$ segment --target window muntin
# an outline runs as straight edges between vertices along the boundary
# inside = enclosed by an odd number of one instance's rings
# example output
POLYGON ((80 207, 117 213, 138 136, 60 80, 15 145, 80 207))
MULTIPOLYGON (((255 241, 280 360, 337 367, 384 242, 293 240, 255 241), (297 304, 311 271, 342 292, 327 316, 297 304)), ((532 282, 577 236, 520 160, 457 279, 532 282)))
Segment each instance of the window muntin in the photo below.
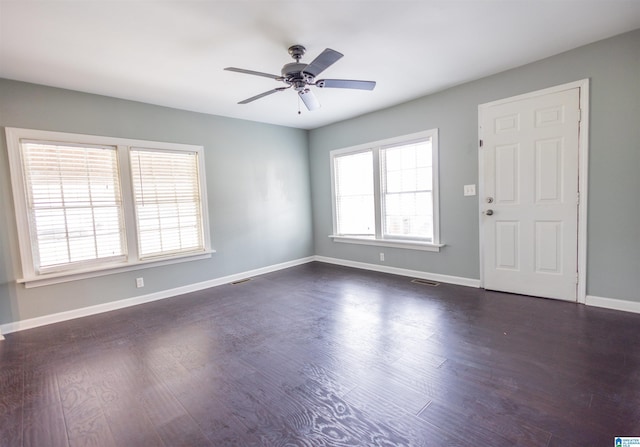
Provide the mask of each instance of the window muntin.
MULTIPOLYGON (((354 241, 394 241, 424 245, 442 246, 439 242, 438 199, 437 187, 438 133, 436 128, 428 131, 351 148, 331 151, 332 188, 334 215, 334 228, 333 237, 341 241, 348 239, 354 241), (359 184, 362 191, 367 191, 359 196, 373 201, 372 206, 356 208, 352 206, 345 212, 345 196, 342 185, 345 180, 359 184), (362 231, 363 225, 357 222, 372 222, 374 230, 362 231), (361 163, 355 164, 357 158, 361 163)), ((358 191, 354 185, 350 190, 358 191)))
POLYGON ((151 265, 158 265, 211 256, 209 233, 203 148, 199 146, 12 128, 6 128, 6 132, 23 278, 17 280, 28 287, 84 278, 151 265), (153 184, 157 191, 167 192, 172 198, 160 205, 162 216, 170 216, 163 220, 161 230, 151 231, 146 245, 138 243, 143 239, 138 231, 142 216, 135 204, 131 153, 143 149, 157 159, 165 157, 165 165, 170 164, 176 175, 159 177, 150 183, 145 169, 138 169, 139 180, 148 187, 153 184), (161 250, 150 249, 153 240, 161 236, 161 250))

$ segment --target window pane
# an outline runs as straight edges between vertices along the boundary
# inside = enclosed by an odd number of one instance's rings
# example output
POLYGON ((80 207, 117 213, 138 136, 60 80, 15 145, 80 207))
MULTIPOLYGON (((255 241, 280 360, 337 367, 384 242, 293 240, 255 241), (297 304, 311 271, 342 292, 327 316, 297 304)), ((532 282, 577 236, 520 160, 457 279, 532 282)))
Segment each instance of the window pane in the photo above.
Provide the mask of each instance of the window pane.
POLYGON ((374 213, 374 207, 373 196, 353 196, 351 197, 345 197, 338 199, 337 204, 339 222, 338 229, 338 234, 347 235, 371 235, 375 234, 375 229, 373 217, 374 213))
POLYGON ((425 168, 418 168, 416 171, 416 190, 427 190, 432 191, 432 169, 424 167, 425 168))
POLYGON ((427 140, 429 141, 425 141, 417 151, 416 156, 416 165, 419 167, 427 167, 432 168, 432 144, 431 140, 427 140))
POLYGON ((387 150, 386 153, 386 160, 385 160, 387 168, 389 172, 393 172, 398 171, 402 169, 402 152, 398 150, 387 150))
POLYGON ((381 159, 383 170, 381 185, 383 200, 383 232, 385 236, 409 237, 433 240, 433 221, 431 139, 386 148, 381 150, 381 159))
POLYGON ((335 181, 337 233, 343 235, 375 235, 375 227, 374 195, 373 186, 373 164, 372 151, 334 157, 334 175, 335 181))
POLYGON ((401 180, 402 187, 401 191, 413 191, 417 190, 417 173, 415 168, 411 167, 411 168, 404 169, 400 172, 402 180, 401 180))
POLYGON ((403 190, 402 187, 403 180, 401 171, 389 171, 386 177, 387 185, 387 191, 392 192, 398 192, 403 190))
POLYGON ((385 195, 385 224, 386 234, 397 236, 414 236, 428 239, 432 239, 433 235, 432 194, 430 193, 413 193, 391 194, 385 195))
POLYGON ((131 149, 132 174, 136 213, 139 236, 139 258, 145 258, 164 255, 200 251, 204 251, 203 226, 197 153, 139 149, 131 149))
POLYGON ((107 260, 124 255, 125 251, 123 218, 116 149, 111 147, 78 146, 64 143, 29 141, 23 141, 21 145, 33 251, 37 271, 54 267, 63 268, 68 264, 84 261, 107 260), (103 241, 104 236, 109 239, 107 250, 103 241))

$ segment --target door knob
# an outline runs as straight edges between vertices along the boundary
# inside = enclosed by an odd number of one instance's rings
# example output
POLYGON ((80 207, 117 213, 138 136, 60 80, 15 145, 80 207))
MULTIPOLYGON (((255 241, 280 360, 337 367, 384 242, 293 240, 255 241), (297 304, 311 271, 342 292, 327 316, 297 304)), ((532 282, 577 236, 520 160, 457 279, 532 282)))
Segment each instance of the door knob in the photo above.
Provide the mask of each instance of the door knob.
POLYGON ((485 211, 485 214, 488 216, 490 216, 494 214, 494 211, 490 209, 489 209, 485 211))
POLYGON ((487 197, 486 200, 487 203, 492 203, 494 199, 492 198, 494 197, 487 197))

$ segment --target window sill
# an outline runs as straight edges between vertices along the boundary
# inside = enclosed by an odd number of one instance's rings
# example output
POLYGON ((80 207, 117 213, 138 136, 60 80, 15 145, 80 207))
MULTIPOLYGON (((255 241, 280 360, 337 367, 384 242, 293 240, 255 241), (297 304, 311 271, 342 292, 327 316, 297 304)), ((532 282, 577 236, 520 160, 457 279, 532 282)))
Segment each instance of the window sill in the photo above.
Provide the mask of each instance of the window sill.
POLYGON ((154 267, 210 258, 215 250, 210 251, 176 257, 168 259, 157 259, 141 261, 130 264, 126 264, 120 263, 109 266, 102 266, 84 270, 75 270, 72 272, 59 272, 40 275, 38 277, 18 279, 16 282, 24 284, 26 288, 31 288, 85 279, 119 273, 154 267))
POLYGON ((329 235, 329 237, 333 239, 334 242, 377 246, 418 250, 435 252, 439 252, 441 247, 442 247, 446 244, 436 244, 424 242, 399 240, 388 240, 376 239, 373 237, 359 237, 349 236, 329 235))

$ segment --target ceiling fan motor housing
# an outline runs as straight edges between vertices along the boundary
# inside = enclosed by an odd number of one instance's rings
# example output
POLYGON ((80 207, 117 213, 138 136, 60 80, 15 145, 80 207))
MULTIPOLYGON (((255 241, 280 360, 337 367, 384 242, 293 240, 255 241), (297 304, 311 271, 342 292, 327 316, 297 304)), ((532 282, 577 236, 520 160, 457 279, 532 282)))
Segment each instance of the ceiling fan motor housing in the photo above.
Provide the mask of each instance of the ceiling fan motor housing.
POLYGON ((309 74, 304 72, 304 69, 309 65, 304 63, 294 62, 283 65, 281 72, 282 76, 287 84, 291 85, 297 90, 304 88, 308 84, 313 83, 314 77, 309 74))
POLYGON ((301 73, 307 66, 307 64, 295 62, 289 63, 284 65, 281 71, 282 76, 286 78, 295 77, 301 77, 301 73))

